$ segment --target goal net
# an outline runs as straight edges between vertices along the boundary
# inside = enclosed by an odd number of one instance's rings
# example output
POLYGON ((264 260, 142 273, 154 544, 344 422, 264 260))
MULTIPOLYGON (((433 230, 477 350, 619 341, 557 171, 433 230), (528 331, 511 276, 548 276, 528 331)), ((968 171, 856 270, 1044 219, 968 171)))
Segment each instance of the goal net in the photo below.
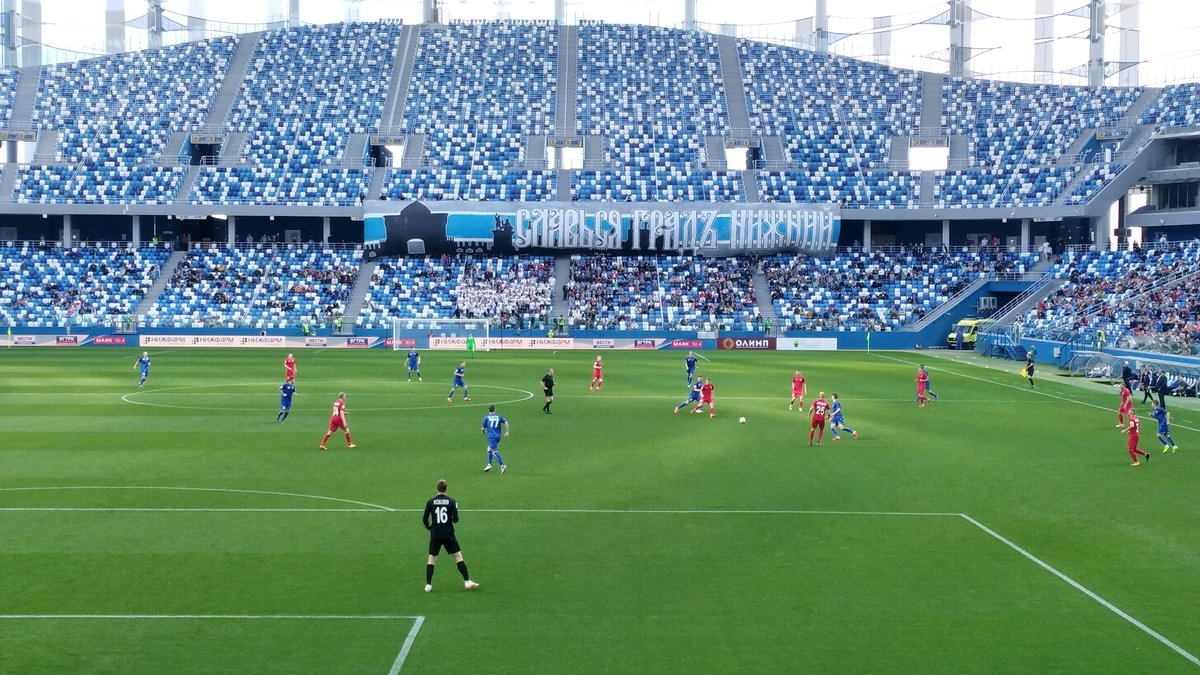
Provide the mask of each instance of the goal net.
POLYGON ((480 318, 470 319, 392 318, 392 346, 394 351, 408 351, 413 344, 424 346, 429 349, 467 349, 468 338, 474 338, 476 350, 489 351, 490 325, 489 320, 480 318))

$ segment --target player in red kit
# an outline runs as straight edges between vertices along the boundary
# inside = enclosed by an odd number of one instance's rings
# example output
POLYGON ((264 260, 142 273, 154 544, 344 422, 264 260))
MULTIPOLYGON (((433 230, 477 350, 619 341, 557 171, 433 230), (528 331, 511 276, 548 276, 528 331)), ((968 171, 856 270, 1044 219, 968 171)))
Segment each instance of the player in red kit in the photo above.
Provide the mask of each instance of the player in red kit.
POLYGON ((810 408, 811 420, 809 442, 810 446, 813 445, 814 432, 817 438, 816 445, 820 446, 823 439, 823 435, 825 428, 826 419, 829 409, 829 405, 824 396, 824 392, 820 392, 817 399, 813 401, 812 405, 810 408))
POLYGON ((1121 399, 1117 414, 1118 422, 1115 427, 1121 427, 1125 426, 1125 420, 1133 418, 1133 396, 1127 380, 1122 385, 1120 393, 1121 399))
POLYGON ((353 449, 357 446, 352 442, 351 437, 346 420, 345 398, 346 394, 342 391, 338 396, 333 405, 328 431, 323 438, 319 446, 320 450, 326 450, 326 443, 332 434, 339 430, 344 431, 348 449, 353 449))
POLYGON ((602 370, 603 366, 601 357, 597 356, 593 366, 593 378, 589 387, 589 391, 600 391, 603 380, 602 370))
POLYGON ((293 354, 289 353, 286 358, 284 363, 285 365, 285 380, 294 380, 296 375, 296 366, 293 354))
POLYGON ((693 409, 692 413, 700 413, 703 406, 707 404, 709 408, 710 419, 715 418, 715 407, 713 395, 713 391, 714 387, 709 377, 705 382, 701 389, 701 402, 693 409))
POLYGON ((924 407, 929 400, 927 395, 928 383, 928 375, 923 364, 919 368, 916 379, 917 385, 917 399, 920 407, 924 407))
POLYGON ((793 410, 793 406, 799 399, 799 409, 802 413, 804 409, 803 403, 803 399, 806 393, 806 386, 805 379, 798 369, 792 379, 792 396, 789 405, 789 411, 793 410))
POLYGON ((1133 460, 1132 466, 1140 466, 1139 456, 1144 456, 1147 462, 1150 460, 1150 454, 1138 448, 1138 443, 1140 439, 1140 422, 1138 417, 1130 412, 1128 425, 1124 430, 1128 435, 1127 452, 1133 460))

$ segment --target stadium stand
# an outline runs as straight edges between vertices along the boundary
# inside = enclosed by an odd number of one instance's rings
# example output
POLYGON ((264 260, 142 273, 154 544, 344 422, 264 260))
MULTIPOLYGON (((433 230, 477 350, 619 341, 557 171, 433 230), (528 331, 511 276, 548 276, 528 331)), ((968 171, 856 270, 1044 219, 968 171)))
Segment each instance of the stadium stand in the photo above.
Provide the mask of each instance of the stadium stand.
POLYGON ((604 139, 602 166, 572 171, 572 199, 622 201, 745 201, 738 172, 709 171, 696 168, 706 135, 720 136, 728 131, 729 121, 716 37, 699 32, 648 26, 624 26, 584 22, 579 26, 577 109, 577 133, 604 139))
POLYGON ((393 52, 400 26, 392 22, 336 24, 270 32, 261 37, 248 67, 242 89, 230 113, 229 129, 247 132, 247 144, 243 151, 245 165, 234 167, 204 167, 188 200, 195 204, 242 203, 308 205, 352 205, 365 191, 367 182, 361 158, 342 157, 351 133, 364 133, 381 115, 393 61, 393 52), (344 161, 349 166, 333 166, 344 161))
POLYGON ((1068 281, 1057 290, 1042 300, 1022 318, 1023 334, 1032 337, 1045 337, 1055 339, 1081 339, 1091 343, 1098 330, 1103 329, 1108 343, 1117 344, 1127 337, 1155 332, 1169 332, 1175 329, 1175 321, 1168 322, 1171 327, 1168 331, 1162 331, 1165 297, 1180 303, 1178 310, 1192 303, 1185 286, 1174 286, 1184 276, 1200 272, 1200 242, 1195 241, 1187 243, 1156 244, 1130 251, 1068 251, 1051 272, 1054 277, 1068 281), (1185 289, 1178 294, 1176 288, 1185 289))
POLYGON ((161 158, 172 133, 198 127, 204 119, 237 43, 237 38, 221 38, 155 50, 128 53, 43 68, 32 116, 34 128, 60 134, 50 165, 23 167, 17 175, 13 198, 17 203, 71 203, 94 204, 139 202, 165 203, 173 200, 185 171, 182 167, 146 167, 146 163, 161 158))
POLYGON ((173 274, 162 294, 146 317, 149 327, 195 328, 204 327, 250 327, 262 329, 298 328, 304 321, 330 321, 343 314, 345 302, 356 281, 362 250, 343 250, 312 246, 289 246, 254 245, 243 247, 194 247, 173 274))
POLYGON ((750 260, 737 258, 702 258, 687 256, 648 256, 616 257, 604 255, 571 256, 567 291, 569 302, 568 322, 572 327, 592 329, 651 330, 676 329, 706 330, 753 330, 759 313, 753 282, 754 266, 750 260))
POLYGON ((392 319, 492 318, 501 324, 524 328, 546 325, 552 303, 554 258, 546 256, 509 256, 478 259, 444 256, 420 258, 402 258, 380 262, 372 279, 370 290, 360 314, 358 325, 364 328, 388 328, 392 319))
POLYGON ((766 201, 858 204, 866 206, 897 207, 915 206, 919 197, 912 175, 888 171, 888 145, 893 137, 914 133, 920 118, 921 75, 861 61, 749 40, 738 40, 751 126, 758 133, 780 136, 790 169, 758 171, 760 196, 766 201))
POLYGON ((514 168, 523 160, 544 161, 546 157, 524 157, 527 136, 553 132, 557 75, 557 27, 550 22, 491 22, 422 26, 404 112, 406 134, 418 134, 428 138, 422 153, 424 169, 388 169, 382 194, 389 199, 519 200, 544 201, 555 197, 556 183, 553 172, 514 168))
POLYGON ((161 271, 170 254, 170 250, 160 247, 129 248, 122 245, 92 245, 68 248, 31 242, 0 245, 0 266, 5 272, 0 278, 0 322, 30 327, 76 327, 111 326, 116 317, 131 314, 161 271))
POLYGON ((1141 95, 1142 88, 1091 88, 1025 84, 987 80, 947 78, 943 86, 942 124, 951 134, 966 136, 971 142, 971 169, 939 172, 934 202, 939 206, 986 207, 993 206, 1046 206, 1052 203, 1071 180, 1077 169, 1051 166, 1086 129, 1117 121, 1141 95))
POLYGON ((764 259, 764 272, 770 288, 772 302, 782 326, 789 330, 856 331, 862 330, 881 331, 894 330, 933 311, 976 279, 990 273, 1022 274, 1036 263, 1036 254, 1017 254, 1000 251, 946 251, 914 247, 898 251, 877 250, 871 252, 853 251, 827 258, 798 255, 775 255, 764 259))
POLYGON ((1200 126, 1200 83, 1189 83, 1165 87, 1158 97, 1143 114, 1141 120, 1142 124, 1154 125, 1156 130, 1172 127, 1187 127, 1200 126))
POLYGON ((17 87, 20 77, 20 68, 0 68, 0 121, 7 122, 11 119, 13 107, 15 100, 17 87))

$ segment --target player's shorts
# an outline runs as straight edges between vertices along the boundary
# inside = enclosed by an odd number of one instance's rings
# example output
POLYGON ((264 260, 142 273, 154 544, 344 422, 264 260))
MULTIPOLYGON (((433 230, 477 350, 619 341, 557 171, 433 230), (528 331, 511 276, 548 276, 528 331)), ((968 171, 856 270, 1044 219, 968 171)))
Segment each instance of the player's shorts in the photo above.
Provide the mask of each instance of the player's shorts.
POLYGON ((792 391, 792 395, 794 398, 798 398, 803 397, 803 391, 801 390, 793 389, 792 391))
POLYGON ((917 388, 917 393, 920 394, 924 394, 927 390, 927 385, 923 384, 919 384, 917 388))
POLYGON ((595 370, 593 374, 593 379, 603 379, 602 371, 598 370, 595 370))
POLYGON ((811 428, 818 428, 818 427, 823 429, 825 426, 825 418, 813 418, 811 422, 811 428))
POLYGON ((447 553, 452 555, 459 553, 461 549, 454 535, 440 536, 432 535, 430 540, 429 549, 429 555, 437 556, 443 547, 447 553))
POLYGON ((281 409, 289 410, 292 406, 292 399, 281 399, 281 409))
POLYGON ((148 375, 150 371, 149 368, 141 368, 140 371, 142 375, 148 375))
POLYGON ((687 402, 698 402, 701 400, 699 395, 697 394, 693 394, 688 397, 687 402))
POLYGON ((500 443, 500 437, 494 437, 488 436, 488 450, 497 450, 500 443))
POLYGON ((1161 435, 1165 435, 1169 434, 1169 425, 1160 425, 1157 430, 1157 433, 1161 435))
POLYGON ((418 365, 413 363, 409 363, 407 367, 408 370, 416 370, 418 369, 418 365))
POLYGON ((340 430, 347 430, 347 428, 343 421, 334 419, 331 419, 328 430, 331 433, 340 430))
POLYGON ((711 404, 713 403, 713 399, 712 397, 708 397, 706 398, 702 397, 701 402, 704 404, 711 404))
POLYGON ((1120 404, 1118 411, 1120 413, 1128 413, 1133 411, 1133 403, 1128 403, 1126 404, 1120 404))
POLYGON ((452 387, 465 387, 466 386, 463 378, 459 377, 455 377, 452 387))
POLYGON ((553 397, 553 387, 544 389, 544 393, 546 398, 550 398, 553 397))
POLYGON ((296 373, 296 369, 285 369, 285 376, 289 378, 294 378, 296 373))
POLYGON ((830 424, 834 426, 844 424, 844 418, 841 414, 831 417, 830 424))
POLYGON ((1140 438, 1139 434, 1130 434, 1129 437, 1127 448, 1131 450, 1136 448, 1139 442, 1140 438))

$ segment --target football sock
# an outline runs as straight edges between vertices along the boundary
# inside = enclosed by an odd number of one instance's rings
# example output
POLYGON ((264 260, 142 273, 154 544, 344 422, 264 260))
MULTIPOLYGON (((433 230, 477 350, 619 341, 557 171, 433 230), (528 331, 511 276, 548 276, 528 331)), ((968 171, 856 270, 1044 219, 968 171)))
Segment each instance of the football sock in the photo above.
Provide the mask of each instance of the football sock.
POLYGON ((464 580, 465 581, 470 579, 465 561, 457 561, 457 567, 464 580))
POLYGON ((931 395, 934 399, 938 399, 939 397, 936 393, 931 390, 928 391, 930 397, 931 395))
POLYGON ((549 403, 545 403, 543 406, 542 410, 544 411, 548 411, 549 409, 549 403))
POLYGON ((495 459, 498 464, 503 466, 504 462, 499 452, 497 451, 491 451, 491 454, 495 459))
POLYGON ((320 445, 324 446, 328 440, 331 434, 327 433, 323 438, 320 444, 320 445))
POLYGON ((349 432, 346 432, 345 435, 347 445, 351 445, 352 443, 351 436, 349 432))
POLYGON ((841 430, 848 432, 852 434, 856 433, 855 430, 843 425, 841 430))
POLYGON ((426 580, 427 584, 431 584, 434 573, 434 564, 426 564, 426 580))
POLYGON ((836 427, 831 427, 830 431, 832 435, 835 439, 840 437, 838 431, 836 427))

